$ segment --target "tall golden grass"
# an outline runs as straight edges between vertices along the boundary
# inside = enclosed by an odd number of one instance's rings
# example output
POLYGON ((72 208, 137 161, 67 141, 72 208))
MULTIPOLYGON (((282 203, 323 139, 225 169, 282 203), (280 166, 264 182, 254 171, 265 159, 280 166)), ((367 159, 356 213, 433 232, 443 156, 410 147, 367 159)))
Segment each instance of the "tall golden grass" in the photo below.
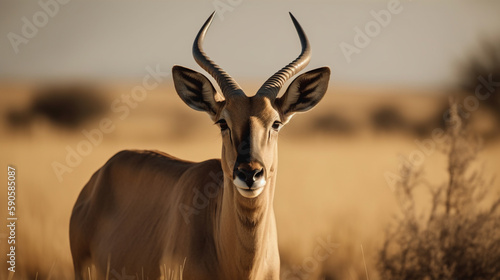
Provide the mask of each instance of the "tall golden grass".
MULTIPOLYGON (((380 100, 385 100, 397 107, 406 106, 404 110, 410 116, 422 117, 436 108, 436 98, 416 95, 382 95, 380 89, 362 95, 363 90, 338 87, 331 90, 314 111, 296 116, 282 131, 279 142, 279 167, 275 203, 282 268, 293 279, 379 279, 376 263, 379 248, 383 245, 384 229, 398 209, 393 193, 384 178, 384 172, 397 170, 399 153, 405 155, 417 148, 414 142, 415 136, 392 133, 380 134, 369 129, 366 120, 372 107, 380 105, 380 100), (314 128, 314 121, 327 116, 336 111, 358 128, 353 134, 333 134, 314 128), (338 245, 325 260, 315 260, 313 252, 322 239, 328 239, 338 245)), ((4 167, 12 163, 18 169, 17 182, 18 221, 17 236, 17 262, 15 275, 8 274, 4 254, 0 258, 0 279, 71 279, 73 275, 68 236, 68 225, 72 207, 80 190, 93 173, 115 153, 123 149, 155 149, 170 153, 178 157, 197 161, 219 157, 221 145, 217 130, 206 115, 192 111, 183 104, 170 87, 155 90, 123 120, 111 112, 108 116, 116 126, 115 132, 104 135, 102 143, 94 147, 70 173, 64 173, 61 183, 51 167, 54 161, 63 163, 67 154, 66 147, 75 147, 84 137, 80 131, 70 132, 60 129, 39 118, 26 129, 13 131, 2 124, 1 162, 4 167)), ((2 87, 2 113, 7 108, 24 105, 29 99, 29 87, 2 87)), ((425 159, 425 170, 430 181, 440 183, 448 177, 441 167, 446 166, 446 158, 437 152, 425 159)), ((493 174, 500 163, 500 144, 491 143, 477 156, 486 163, 485 171, 493 174)), ((121 86, 110 88, 112 99, 129 89, 121 86)), ((416 201, 427 205, 425 194, 417 194, 416 201)), ((96 129, 97 122, 85 123, 82 129, 96 129)), ((6 202, 6 191, 1 191, 0 200, 6 202)), ((2 208, 0 216, 6 222, 6 211, 2 208)), ((500 184, 496 181, 492 188, 499 190, 500 184)), ((0 176, 6 182, 5 171, 0 176)), ((1 239, 3 249, 6 240, 1 239)))

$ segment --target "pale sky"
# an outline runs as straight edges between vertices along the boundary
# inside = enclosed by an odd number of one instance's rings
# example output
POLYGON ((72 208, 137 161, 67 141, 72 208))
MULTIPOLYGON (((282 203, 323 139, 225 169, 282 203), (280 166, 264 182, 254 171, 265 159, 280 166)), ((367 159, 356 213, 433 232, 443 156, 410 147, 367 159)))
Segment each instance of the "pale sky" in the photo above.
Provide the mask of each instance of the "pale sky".
MULTIPOLYGON (((325 65, 332 67, 332 80, 342 83, 362 84, 399 85, 430 87, 451 85, 457 81, 457 65, 477 49, 482 38, 494 36, 500 41, 500 1, 475 1, 455 0, 433 1, 401 1, 396 14, 392 13, 390 21, 375 34, 368 44, 347 60, 342 51, 340 44, 354 45, 355 27, 363 30, 375 20, 372 13, 387 9, 389 1, 297 1, 293 0, 279 1, 222 0, 198 1, 99 1, 70 0, 66 5, 59 4, 59 10, 40 27, 32 38, 25 38, 22 31, 24 16, 33 24, 35 14, 43 24, 43 10, 38 1, 14 1, 0 0, 0 79, 19 78, 37 79, 70 78, 141 78, 146 66, 159 64, 162 70, 169 71, 175 63, 201 71, 191 56, 191 46, 197 32, 212 11, 225 5, 233 10, 219 13, 208 32, 205 44, 206 53, 238 81, 262 81, 296 57, 300 50, 300 44, 288 14, 290 10, 302 25, 311 42, 313 54, 309 69, 325 65), (19 43, 17 55, 9 38, 13 33, 26 39, 27 44, 19 43)), ((43 3, 56 3, 51 0, 39 0, 43 3)))

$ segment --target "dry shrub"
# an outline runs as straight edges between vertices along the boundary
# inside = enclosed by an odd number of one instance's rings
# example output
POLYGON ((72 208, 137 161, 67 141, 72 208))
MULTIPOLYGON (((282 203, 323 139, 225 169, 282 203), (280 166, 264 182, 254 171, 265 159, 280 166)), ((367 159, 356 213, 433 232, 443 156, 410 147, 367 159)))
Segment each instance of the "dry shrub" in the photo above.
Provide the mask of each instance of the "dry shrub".
POLYGON ((448 124, 446 146, 443 150, 447 156, 448 164, 448 182, 438 186, 427 183, 420 169, 410 165, 403 165, 400 172, 400 177, 394 190, 401 209, 402 214, 388 230, 384 243, 379 253, 377 266, 382 279, 500 279, 500 217, 499 213, 500 197, 488 202, 487 197, 492 180, 486 180, 483 172, 472 170, 471 165, 477 155, 478 145, 467 136, 457 112, 456 105, 452 105, 450 120, 448 124), (422 213, 416 210, 415 189, 427 186, 431 195, 431 207, 422 213))

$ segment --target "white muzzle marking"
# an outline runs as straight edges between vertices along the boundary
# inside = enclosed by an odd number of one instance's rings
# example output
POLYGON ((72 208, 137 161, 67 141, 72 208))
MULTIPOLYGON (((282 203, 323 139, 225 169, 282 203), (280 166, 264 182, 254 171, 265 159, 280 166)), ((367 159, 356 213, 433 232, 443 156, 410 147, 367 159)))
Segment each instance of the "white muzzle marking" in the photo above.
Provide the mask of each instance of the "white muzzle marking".
POLYGON ((251 187, 252 188, 248 187, 246 183, 238 177, 235 177, 237 178, 233 180, 233 182, 236 187, 238 191, 243 197, 250 198, 254 198, 260 195, 264 189, 265 183, 266 185, 266 180, 263 178, 258 179, 260 180, 255 181, 251 187))

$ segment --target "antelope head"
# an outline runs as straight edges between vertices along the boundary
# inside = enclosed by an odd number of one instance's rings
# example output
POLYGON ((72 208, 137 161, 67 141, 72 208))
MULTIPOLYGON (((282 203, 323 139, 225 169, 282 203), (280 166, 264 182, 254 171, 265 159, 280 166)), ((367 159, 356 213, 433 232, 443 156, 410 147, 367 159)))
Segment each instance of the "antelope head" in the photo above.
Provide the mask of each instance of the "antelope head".
POLYGON ((236 81, 209 58, 202 49, 202 44, 206 33, 214 17, 214 12, 201 28, 193 44, 193 55, 196 62, 214 78, 219 86, 222 94, 218 93, 210 81, 203 74, 181 66, 173 66, 173 78, 176 90, 181 99, 190 107, 196 110, 207 112, 213 121, 220 127, 222 138, 222 167, 225 179, 233 183, 232 187, 237 190, 239 200, 257 199, 265 190, 269 193, 274 193, 274 180, 277 167, 277 141, 279 131, 290 119, 295 113, 308 111, 322 99, 327 89, 331 70, 327 67, 319 68, 300 75, 290 85, 286 91, 281 97, 277 97, 280 90, 288 79, 306 67, 310 59, 311 54, 309 42, 303 30, 291 13, 290 15, 302 44, 302 50, 299 56, 292 62, 277 72, 265 82, 255 95, 250 97, 246 95, 236 81))

